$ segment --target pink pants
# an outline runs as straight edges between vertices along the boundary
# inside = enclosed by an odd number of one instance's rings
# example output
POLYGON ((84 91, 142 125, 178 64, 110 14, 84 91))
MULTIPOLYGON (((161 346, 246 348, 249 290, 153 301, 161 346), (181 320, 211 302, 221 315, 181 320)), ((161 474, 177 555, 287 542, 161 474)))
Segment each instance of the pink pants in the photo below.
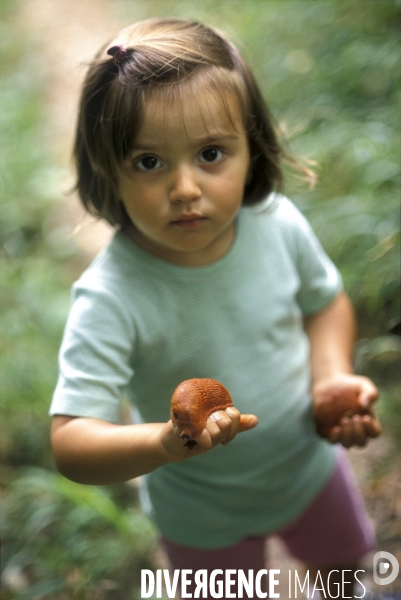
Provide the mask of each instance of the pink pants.
MULTIPOLYGON (((303 562, 320 567, 331 567, 351 565, 374 546, 375 540, 374 532, 366 512, 362 497, 357 487, 345 452, 339 451, 336 468, 329 482, 309 507, 293 522, 274 534, 282 540, 291 555, 303 562)), ((172 569, 206 569, 210 571, 214 569, 242 569, 247 573, 248 569, 260 570, 266 568, 265 545, 266 537, 250 537, 233 546, 220 549, 205 550, 181 545, 162 538, 162 544, 168 556, 172 569)))

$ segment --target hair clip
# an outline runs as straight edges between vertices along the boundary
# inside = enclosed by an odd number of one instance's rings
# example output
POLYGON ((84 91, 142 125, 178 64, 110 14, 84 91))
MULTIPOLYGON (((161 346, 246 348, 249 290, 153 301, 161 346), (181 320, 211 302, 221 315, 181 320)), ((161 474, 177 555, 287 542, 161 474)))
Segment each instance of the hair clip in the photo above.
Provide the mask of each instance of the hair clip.
POLYGON ((117 45, 119 46, 114 46, 110 48, 107 50, 107 54, 113 57, 113 61, 117 66, 121 65, 121 64, 127 56, 127 50, 121 45, 117 45))

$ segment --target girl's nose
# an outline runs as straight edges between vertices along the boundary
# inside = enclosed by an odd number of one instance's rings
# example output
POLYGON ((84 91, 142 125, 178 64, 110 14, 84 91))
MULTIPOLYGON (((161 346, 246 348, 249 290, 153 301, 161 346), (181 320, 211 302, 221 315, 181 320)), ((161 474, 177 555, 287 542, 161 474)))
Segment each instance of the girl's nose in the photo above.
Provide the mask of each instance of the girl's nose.
POLYGON ((174 170, 172 177, 169 197, 171 202, 188 202, 199 199, 202 194, 199 184, 196 179, 196 175, 194 171, 191 167, 185 165, 181 165, 174 170))

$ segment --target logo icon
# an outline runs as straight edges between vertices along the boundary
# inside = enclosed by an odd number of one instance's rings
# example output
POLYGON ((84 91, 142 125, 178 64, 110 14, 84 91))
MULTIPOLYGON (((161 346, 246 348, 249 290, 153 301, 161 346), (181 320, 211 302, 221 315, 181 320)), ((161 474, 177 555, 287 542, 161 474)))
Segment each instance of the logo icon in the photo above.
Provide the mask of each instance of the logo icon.
POLYGON ((373 562, 373 577, 376 584, 385 585, 392 583, 397 577, 399 573, 399 564, 395 556, 388 552, 384 551, 379 551, 374 555, 373 562))

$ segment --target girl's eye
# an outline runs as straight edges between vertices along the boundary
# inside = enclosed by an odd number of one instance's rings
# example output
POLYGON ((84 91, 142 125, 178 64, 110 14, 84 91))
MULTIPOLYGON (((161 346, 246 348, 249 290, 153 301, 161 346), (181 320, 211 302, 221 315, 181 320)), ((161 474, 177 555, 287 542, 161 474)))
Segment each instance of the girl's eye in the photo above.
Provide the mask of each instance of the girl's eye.
POLYGON ((200 156, 201 160, 201 162, 211 163, 215 162, 219 160, 224 156, 223 151, 217 148, 206 148, 206 149, 202 151, 200 156))
POLYGON ((157 157, 150 155, 146 156, 144 156, 140 158, 135 161, 135 165, 139 170, 144 171, 152 171, 161 166, 161 163, 157 157))

